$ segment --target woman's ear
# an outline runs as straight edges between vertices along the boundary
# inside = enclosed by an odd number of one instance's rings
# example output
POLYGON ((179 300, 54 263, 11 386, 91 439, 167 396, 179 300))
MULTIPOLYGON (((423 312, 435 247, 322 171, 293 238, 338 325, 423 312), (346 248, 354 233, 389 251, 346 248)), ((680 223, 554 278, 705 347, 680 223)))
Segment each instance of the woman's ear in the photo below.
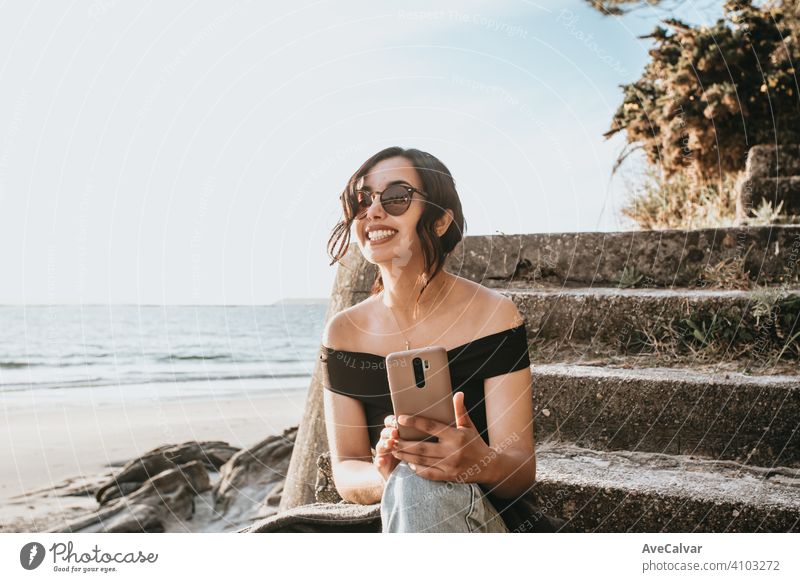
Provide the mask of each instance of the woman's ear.
POLYGON ((443 236, 448 229, 454 218, 452 209, 446 209, 443 214, 440 218, 436 220, 434 228, 436 232, 439 237, 443 236))

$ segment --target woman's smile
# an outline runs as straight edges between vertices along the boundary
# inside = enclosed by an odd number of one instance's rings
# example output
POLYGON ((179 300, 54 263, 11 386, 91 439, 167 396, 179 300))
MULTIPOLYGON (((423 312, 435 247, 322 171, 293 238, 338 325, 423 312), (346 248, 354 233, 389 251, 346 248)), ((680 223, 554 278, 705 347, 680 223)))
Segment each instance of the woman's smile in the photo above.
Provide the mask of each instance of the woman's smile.
POLYGON ((370 246, 380 245, 386 243, 394 238, 398 231, 391 230, 383 230, 373 231, 366 234, 367 240, 370 246))

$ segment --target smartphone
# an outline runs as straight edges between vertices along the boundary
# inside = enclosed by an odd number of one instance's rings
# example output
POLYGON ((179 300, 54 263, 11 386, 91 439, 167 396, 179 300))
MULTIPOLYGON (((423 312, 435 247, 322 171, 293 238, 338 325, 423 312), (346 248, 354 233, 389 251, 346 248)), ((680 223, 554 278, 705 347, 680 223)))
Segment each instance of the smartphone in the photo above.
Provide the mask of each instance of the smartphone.
MULTIPOLYGON (((392 353, 386 356, 387 372, 391 398, 395 416, 403 414, 427 417, 456 427, 452 388, 447 351, 443 346, 430 346, 392 353)), ((438 442, 438 437, 398 423, 398 434, 401 439, 438 442)))

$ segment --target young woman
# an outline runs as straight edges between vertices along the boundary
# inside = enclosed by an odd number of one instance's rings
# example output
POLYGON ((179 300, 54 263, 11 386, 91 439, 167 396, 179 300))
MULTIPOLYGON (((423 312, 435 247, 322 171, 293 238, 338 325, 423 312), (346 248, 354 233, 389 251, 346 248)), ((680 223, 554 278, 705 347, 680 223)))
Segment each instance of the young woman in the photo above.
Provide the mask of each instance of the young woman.
POLYGON ((352 229, 364 258, 380 269, 369 298, 335 315, 327 324, 321 346, 324 374, 324 403, 334 482, 340 495, 347 501, 364 504, 381 503, 382 531, 507 532, 511 526, 504 514, 535 482, 535 466, 530 365, 524 321, 514 303, 500 293, 446 271, 445 260, 463 236, 465 223, 453 178, 445 165, 429 153, 392 146, 374 155, 352 175, 341 196, 344 218, 334 229, 327 248, 335 263, 346 254, 352 229), (457 426, 453 427, 422 417, 393 417, 384 357, 391 352, 439 344, 447 348, 457 426), (439 437, 437 442, 406 441, 398 438, 397 421, 439 437))

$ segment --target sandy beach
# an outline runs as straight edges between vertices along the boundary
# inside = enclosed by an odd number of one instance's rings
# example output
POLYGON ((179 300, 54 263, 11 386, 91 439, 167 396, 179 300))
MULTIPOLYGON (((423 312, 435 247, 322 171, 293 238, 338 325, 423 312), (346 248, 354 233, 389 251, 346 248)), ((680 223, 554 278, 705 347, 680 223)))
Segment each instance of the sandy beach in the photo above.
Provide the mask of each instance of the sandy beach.
MULTIPOLYGON (((110 465, 123 463, 158 446, 193 440, 221 440, 238 447, 248 447, 301 421, 308 388, 295 388, 278 391, 248 390, 247 381, 237 381, 239 390, 220 396, 204 391, 202 396, 179 400, 137 400, 124 404, 87 405, 59 403, 40 407, 6 405, 0 411, 4 421, 0 433, 0 466, 4 467, 0 481, 0 529, 46 512, 39 498, 33 507, 20 494, 54 486, 66 480, 83 477, 90 478, 111 471, 110 465)), ((75 511, 96 507, 95 500, 75 497, 68 500, 75 511)), ((56 506, 63 505, 63 499, 56 506)))

